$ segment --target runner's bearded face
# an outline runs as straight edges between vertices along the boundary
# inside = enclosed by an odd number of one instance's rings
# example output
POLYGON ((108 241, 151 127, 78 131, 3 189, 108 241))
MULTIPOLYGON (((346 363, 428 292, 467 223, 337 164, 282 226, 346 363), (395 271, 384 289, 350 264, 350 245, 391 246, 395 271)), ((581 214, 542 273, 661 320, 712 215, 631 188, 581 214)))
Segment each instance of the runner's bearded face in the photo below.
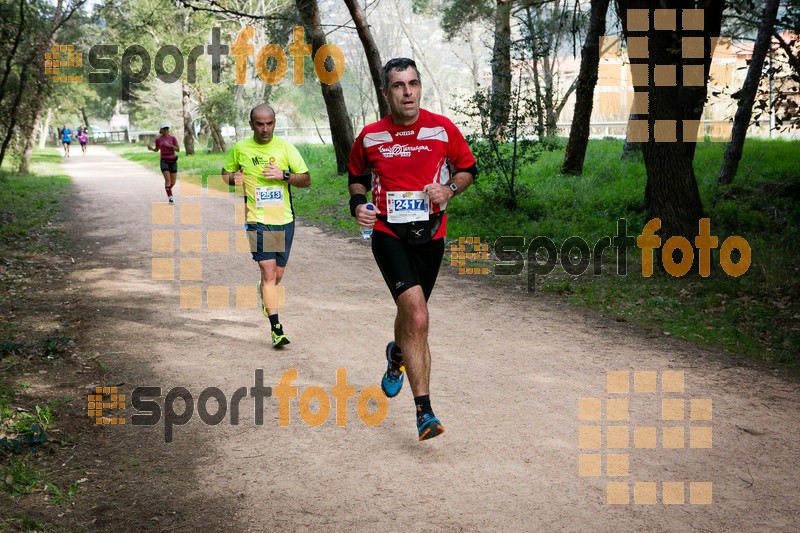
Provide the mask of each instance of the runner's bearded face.
POLYGON ((421 92, 421 84, 414 68, 408 66, 405 70, 399 71, 392 69, 389 73, 388 77, 389 83, 389 89, 383 91, 389 105, 394 122, 399 125, 410 125, 417 121, 419 115, 421 92))
POLYGON ((250 122, 250 126, 254 133, 254 139, 257 144, 267 144, 271 141, 275 127, 275 118, 272 112, 267 109, 262 109, 254 112, 253 114, 253 118, 250 122))

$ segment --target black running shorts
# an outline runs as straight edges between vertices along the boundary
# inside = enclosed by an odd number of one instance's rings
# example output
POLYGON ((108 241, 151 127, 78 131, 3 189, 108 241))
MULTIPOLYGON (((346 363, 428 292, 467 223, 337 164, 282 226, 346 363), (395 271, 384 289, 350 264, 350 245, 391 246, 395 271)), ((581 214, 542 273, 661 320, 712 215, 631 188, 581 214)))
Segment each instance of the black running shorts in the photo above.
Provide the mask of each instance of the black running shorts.
POLYGON ((178 173, 177 164, 177 158, 173 161, 169 161, 161 160, 160 165, 161 171, 168 171, 171 173, 178 173))
POLYGON ((414 286, 421 285, 426 302, 430 296, 436 281, 444 252, 445 242, 444 238, 435 239, 425 244, 419 245, 410 245, 390 235, 380 231, 374 231, 372 237, 372 251, 383 277, 395 300, 405 291, 414 286))

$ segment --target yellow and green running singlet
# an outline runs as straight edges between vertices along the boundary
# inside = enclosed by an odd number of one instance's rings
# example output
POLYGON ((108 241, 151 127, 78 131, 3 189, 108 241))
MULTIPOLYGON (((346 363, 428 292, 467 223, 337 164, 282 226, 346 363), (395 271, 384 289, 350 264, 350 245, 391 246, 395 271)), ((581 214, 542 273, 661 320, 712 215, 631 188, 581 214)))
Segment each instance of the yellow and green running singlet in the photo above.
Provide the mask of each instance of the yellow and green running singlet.
POLYGON ((291 188, 285 180, 269 179, 262 175, 263 170, 268 167, 271 160, 279 168, 297 174, 305 174, 308 170, 302 157, 294 146, 288 142, 273 136, 271 142, 264 145, 256 143, 252 137, 238 142, 234 146, 229 152, 223 168, 228 172, 236 172, 241 168, 244 175, 244 188, 246 199, 246 222, 273 225, 289 224, 293 219, 293 210, 291 200, 291 188))

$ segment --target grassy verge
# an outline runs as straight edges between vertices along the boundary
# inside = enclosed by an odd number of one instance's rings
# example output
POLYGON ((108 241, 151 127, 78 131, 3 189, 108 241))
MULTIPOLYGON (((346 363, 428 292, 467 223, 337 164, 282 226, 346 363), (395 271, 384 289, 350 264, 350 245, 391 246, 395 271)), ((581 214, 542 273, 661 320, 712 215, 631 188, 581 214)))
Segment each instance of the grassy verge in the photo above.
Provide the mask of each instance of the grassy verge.
MULTIPOLYGON (((64 355, 70 342, 63 330, 68 324, 55 329, 38 327, 36 316, 42 309, 31 305, 44 284, 50 283, 52 263, 66 246, 61 225, 60 204, 69 192, 70 178, 62 174, 59 167, 60 156, 53 150, 37 150, 32 158, 31 175, 18 175, 11 170, 11 161, 0 170, 0 289, 0 440, 0 498, 15 499, 38 492, 48 492, 48 502, 53 505, 68 504, 77 491, 77 481, 63 491, 56 485, 58 476, 51 478, 53 460, 45 450, 52 444, 67 446, 68 442, 52 439, 51 431, 58 423, 58 415, 64 405, 73 401, 71 397, 45 402, 29 395, 30 384, 20 378, 22 368, 29 370, 36 365, 47 366, 64 355)), ((4 524, 17 526, 25 530, 47 526, 24 513, 5 517, 4 524)))
MULTIPOLYGON (((602 275, 568 275, 559 264, 549 274, 538 276, 536 289, 564 295, 573 304, 595 307, 654 329, 692 341, 795 367, 800 366, 800 275, 791 258, 794 244, 800 236, 800 175, 795 165, 800 158, 800 142, 747 140, 738 175, 731 186, 717 187, 716 177, 726 145, 708 142, 698 144, 694 165, 704 209, 711 222, 711 234, 717 236, 721 245, 728 236, 740 235, 749 242, 753 255, 749 271, 738 279, 727 276, 719 266, 719 250, 712 251, 712 272, 709 278, 688 275, 677 279, 668 275, 642 276, 640 249, 628 248, 627 275, 615 274, 615 256, 604 252, 602 275)), ((618 220, 625 218, 628 236, 637 236, 647 220, 644 193, 646 172, 640 156, 621 161, 622 140, 605 139, 590 141, 582 178, 560 175, 563 147, 545 153, 525 170, 522 181, 531 192, 512 213, 492 203, 490 185, 481 180, 450 205, 448 238, 477 237, 492 244, 499 236, 522 236, 526 246, 534 237, 547 236, 559 248, 568 237, 579 236, 592 248, 603 236, 616 236, 618 220)), ((302 217, 357 232, 347 209, 346 176, 337 176, 332 146, 300 146, 301 151, 312 173, 312 188, 295 191, 296 210, 302 217)), ((181 172, 217 174, 225 156, 204 154, 182 158, 181 172)), ((113 147, 118 154, 158 170, 157 157, 140 147, 113 147)), ((494 271, 496 260, 468 263, 494 271)), ((526 283, 527 266, 520 276, 519 283, 526 283)))
MULTIPOLYGON (((358 232, 350 217, 348 208, 347 177, 336 175, 336 163, 332 146, 299 145, 298 149, 310 170, 312 177, 312 187, 305 189, 292 188, 292 196, 297 212, 303 217, 337 227, 358 232)), ((201 175, 203 185, 207 183, 208 176, 219 174, 225 160, 226 154, 213 154, 199 151, 193 155, 179 154, 179 176, 184 174, 201 175)), ((160 173, 159 158, 157 154, 147 151, 144 146, 116 144, 106 146, 109 150, 127 159, 140 163, 150 170, 160 173)))
MULTIPOLYGON (((5 162, 0 172, 0 259, 0 307, 8 309, 15 300, 24 296, 28 288, 30 277, 33 273, 33 264, 40 255, 54 248, 60 248, 64 245, 59 241, 63 234, 58 216, 58 205, 69 192, 70 178, 62 174, 59 167, 60 156, 53 150, 36 150, 31 161, 32 174, 24 176, 11 172, 12 161, 5 162)), ((5 356, 8 348, 17 345, 18 325, 12 320, 0 322, 0 348, 5 356)))

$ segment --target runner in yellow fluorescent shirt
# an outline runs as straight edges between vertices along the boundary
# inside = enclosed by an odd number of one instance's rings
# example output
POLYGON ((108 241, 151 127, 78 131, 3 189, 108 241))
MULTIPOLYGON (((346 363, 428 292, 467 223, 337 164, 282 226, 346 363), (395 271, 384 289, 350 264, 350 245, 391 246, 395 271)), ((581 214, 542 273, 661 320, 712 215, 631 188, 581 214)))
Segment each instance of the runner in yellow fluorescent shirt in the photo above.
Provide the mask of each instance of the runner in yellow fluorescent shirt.
POLYGON ((260 270, 259 292, 261 297, 263 314, 270 320, 272 344, 275 349, 289 343, 278 318, 277 299, 275 288, 282 279, 289 256, 294 233, 294 213, 292 203, 292 187, 308 188, 311 182, 309 171, 302 157, 292 144, 273 135, 276 123, 274 109, 262 103, 250 111, 250 126, 254 133, 252 137, 236 143, 228 154, 222 173, 230 185, 244 185, 246 224, 253 259, 258 263, 260 270))

